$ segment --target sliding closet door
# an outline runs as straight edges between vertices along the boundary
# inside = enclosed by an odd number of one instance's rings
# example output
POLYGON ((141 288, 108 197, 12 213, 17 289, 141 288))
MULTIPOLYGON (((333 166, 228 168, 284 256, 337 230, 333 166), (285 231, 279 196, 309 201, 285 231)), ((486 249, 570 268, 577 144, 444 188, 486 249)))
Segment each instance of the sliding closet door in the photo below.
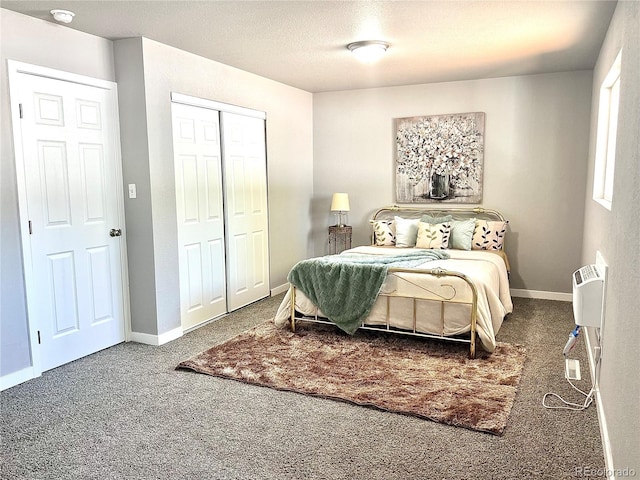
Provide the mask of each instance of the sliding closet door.
POLYGON ((176 200, 178 227, 181 318, 183 329, 188 329, 227 312, 226 305, 226 282, 224 229, 219 112, 214 110, 172 103, 174 158, 176 182, 176 200))
POLYGON ((228 310, 232 311, 269 295, 268 226, 265 130, 265 119, 231 113, 221 112, 223 145, 223 159, 225 182, 225 206, 227 230, 227 296, 228 310))

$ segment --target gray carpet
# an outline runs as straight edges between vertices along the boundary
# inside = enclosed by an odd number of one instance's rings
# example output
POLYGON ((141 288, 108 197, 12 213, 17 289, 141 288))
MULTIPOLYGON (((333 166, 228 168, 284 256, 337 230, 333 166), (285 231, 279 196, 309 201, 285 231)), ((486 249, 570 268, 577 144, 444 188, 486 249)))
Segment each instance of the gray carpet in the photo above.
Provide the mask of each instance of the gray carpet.
MULTIPOLYGON (((41 377, 1 393, 1 479, 170 479, 174 480, 223 479, 467 479, 520 478, 554 479, 581 478, 577 468, 605 468, 595 406, 582 413, 544 409, 541 404, 542 395, 551 390, 575 401, 580 399, 563 378, 562 348, 572 327, 571 303, 515 298, 515 312, 506 320, 497 340, 525 344, 528 356, 520 387, 504 436, 499 437, 415 418, 295 393, 279 391, 175 369, 176 364, 274 315, 282 295, 256 303, 161 347, 124 343, 48 372, 41 377)), ((587 367, 583 342, 574 351, 586 375, 587 367)), ((577 384, 587 390, 589 381, 577 384)))

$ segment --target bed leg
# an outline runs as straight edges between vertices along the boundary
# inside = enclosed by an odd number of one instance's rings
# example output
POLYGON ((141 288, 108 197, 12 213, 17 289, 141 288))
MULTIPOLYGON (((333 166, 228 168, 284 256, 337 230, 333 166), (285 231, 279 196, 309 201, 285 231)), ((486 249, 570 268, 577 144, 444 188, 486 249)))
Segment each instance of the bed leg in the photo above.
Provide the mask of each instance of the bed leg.
POLYGON ((474 360, 476 353, 477 322, 478 302, 478 295, 476 286, 472 282, 468 282, 472 290, 472 304, 470 332, 470 358, 474 360))
POLYGON ((476 355, 476 340, 477 336, 476 329, 475 315, 472 315, 472 320, 470 334, 470 347, 469 358, 474 359, 476 355))
POLYGON ((291 331, 295 333, 295 287, 292 285, 290 288, 291 293, 290 298, 291 296, 291 310, 290 323, 291 331))

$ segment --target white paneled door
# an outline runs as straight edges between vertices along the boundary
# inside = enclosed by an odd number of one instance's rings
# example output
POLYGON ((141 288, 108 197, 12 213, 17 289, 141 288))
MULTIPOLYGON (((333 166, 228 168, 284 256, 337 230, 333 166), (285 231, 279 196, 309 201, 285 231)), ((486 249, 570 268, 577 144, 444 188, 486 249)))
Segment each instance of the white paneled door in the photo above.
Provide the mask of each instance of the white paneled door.
POLYGON ((172 103, 172 114, 177 216, 178 229, 181 321, 183 329, 188 329, 227 312, 226 303, 226 289, 224 227, 219 111, 176 103, 172 103))
POLYGON ((225 177, 225 205, 227 232, 227 262, 228 288, 227 296, 228 310, 232 311, 269 295, 268 223, 266 154, 265 141, 265 119, 222 111, 223 165, 225 177))
POLYGON ((269 295, 268 222, 265 128, 264 113, 179 94, 172 94, 172 113, 178 235, 181 314, 182 329, 189 329, 230 311, 235 310, 269 295))
POLYGON ((21 189, 21 220, 28 223, 23 230, 23 242, 30 328, 37 329, 39 366, 42 372, 126 340, 123 291, 122 231, 123 227, 119 143, 117 127, 117 103, 115 87, 105 88, 16 71, 11 82, 12 105, 17 95, 21 114, 16 134, 16 161, 21 189))

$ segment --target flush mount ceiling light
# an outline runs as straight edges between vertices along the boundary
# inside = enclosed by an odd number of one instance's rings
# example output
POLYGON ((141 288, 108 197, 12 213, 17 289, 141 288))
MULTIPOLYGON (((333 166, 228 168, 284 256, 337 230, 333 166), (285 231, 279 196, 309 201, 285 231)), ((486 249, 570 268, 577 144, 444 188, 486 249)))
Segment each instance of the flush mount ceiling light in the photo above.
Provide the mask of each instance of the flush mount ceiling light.
POLYGON ((67 24, 72 22, 75 13, 67 10, 55 9, 50 12, 56 21, 67 24))
POLYGON ((383 41, 373 40, 361 41, 351 43, 347 45, 347 48, 355 55, 357 59, 365 63, 373 63, 381 58, 389 47, 389 43, 383 41))

